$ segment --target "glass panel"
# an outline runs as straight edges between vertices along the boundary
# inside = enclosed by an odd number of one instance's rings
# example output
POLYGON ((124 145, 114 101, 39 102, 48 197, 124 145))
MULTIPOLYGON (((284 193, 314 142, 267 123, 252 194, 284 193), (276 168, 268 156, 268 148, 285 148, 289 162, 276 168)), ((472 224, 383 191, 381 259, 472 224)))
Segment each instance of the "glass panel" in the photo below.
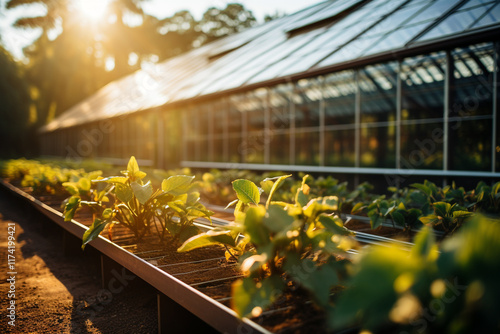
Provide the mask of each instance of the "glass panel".
POLYGON ((489 7, 485 6, 481 7, 477 7, 473 9, 464 11, 457 12, 448 17, 434 28, 422 36, 419 40, 425 40, 444 36, 461 32, 467 29, 480 17, 487 11, 489 7))
POLYGON ((481 45, 455 50, 452 54, 455 67, 453 83, 451 84, 452 102, 450 110, 450 117, 462 116, 491 115, 493 106, 493 92, 494 50, 492 44, 481 44, 481 45))
POLYGON ((444 53, 434 53, 426 56, 419 56, 405 59, 402 64, 402 71, 401 75, 402 83, 402 120, 413 119, 442 118, 443 116, 445 57, 444 53))
POLYGON ((223 101, 218 101, 218 102, 211 105, 213 111, 214 125, 214 135, 223 135, 225 132, 226 125, 228 121, 228 113, 226 100, 221 100, 223 101))
POLYGON ((243 111, 240 107, 240 102, 244 95, 234 95, 230 97, 229 115, 227 120, 228 124, 228 134, 241 134, 242 130, 242 117, 243 111))
POLYGON ((295 164, 300 165, 319 165, 320 160, 319 143, 319 132, 316 131, 312 132, 300 132, 296 133, 295 146, 296 150, 295 155, 295 164))
POLYGON ((466 4, 461 7, 460 6, 460 10, 467 9, 482 5, 493 2, 491 1, 493 0, 469 0, 466 4))
POLYGON ((379 52, 402 47, 413 38, 427 27, 430 23, 426 22, 411 26, 401 28, 384 36, 381 40, 377 41, 374 45, 367 49, 368 50, 362 54, 364 55, 373 54, 379 52))
POLYGON ((241 153, 242 151, 242 140, 241 136, 236 135, 234 136, 230 136, 230 137, 228 141, 229 156, 228 158, 229 162, 238 163, 239 163, 243 162, 241 153))
POLYGON ((491 119, 486 120, 464 121, 451 123, 449 134, 449 169, 454 170, 487 171, 491 169, 491 144, 492 132, 491 119))
POLYGON ((498 24, 500 21, 500 4, 498 4, 493 8, 483 17, 476 23, 474 25, 472 28, 477 28, 493 24, 498 24))
POLYGON ((206 140, 202 140, 198 141, 199 159, 201 161, 211 161, 210 152, 211 139, 210 141, 208 137, 206 140))
POLYGON ((405 124, 401 126, 401 168, 406 169, 443 169, 443 136, 444 134, 442 121, 435 123, 423 123, 405 124))
POLYGON ((212 113, 209 105, 201 105, 203 106, 197 108, 197 112, 195 116, 198 120, 198 133, 199 137, 204 138, 208 137, 210 133, 210 125, 212 120, 211 119, 212 113))
POLYGON ((220 162, 225 162, 227 161, 224 155, 224 146, 225 142, 223 138, 217 138, 215 139, 214 140, 214 154, 213 161, 220 162))
POLYGON ((392 125, 388 127, 370 127, 372 128, 365 127, 361 129, 360 160, 361 167, 396 168, 395 158, 396 126, 392 125))
POLYGON ((354 76, 355 72, 351 70, 348 70, 328 75, 325 79, 325 83, 323 87, 323 95, 325 99, 325 125, 352 124, 355 120, 355 102, 356 90, 357 90, 354 76))
POLYGON ((325 163, 327 166, 346 167, 354 166, 355 162, 355 130, 340 130, 338 131, 327 131, 325 134, 325 163))
POLYGON ((293 86, 291 85, 279 85, 270 89, 269 101, 270 111, 270 121, 272 130, 279 130, 288 129, 290 126, 290 102, 289 100, 292 92, 293 86))
POLYGON ((415 14, 418 9, 413 6, 407 6, 395 12, 380 22, 362 36, 370 36, 379 35, 386 32, 397 29, 400 25, 404 23, 415 14))
POLYGON ((461 0, 437 0, 431 5, 422 11, 418 14, 409 22, 413 24, 414 23, 432 20, 437 18, 441 16, 448 11, 454 6, 461 0))
POLYGON ((287 27, 287 30, 299 29, 300 28, 308 25, 313 24, 322 20, 327 19, 336 15, 347 9, 351 6, 360 1, 361 0, 345 0, 341 1, 325 2, 326 6, 317 12, 310 16, 306 17, 303 19, 293 23, 290 27, 287 27))
POLYGON ((245 142, 243 142, 243 148, 242 152, 245 159, 245 162, 250 163, 264 163, 264 155, 265 145, 266 139, 263 131, 255 131, 249 133, 245 142))
POLYGON ((265 129, 265 113, 267 94, 267 90, 263 88, 250 93, 246 94, 246 98, 241 102, 240 107, 244 112, 247 122, 247 127, 248 131, 259 131, 265 129))
POLYGON ((297 128, 318 127, 320 119, 319 117, 320 103, 322 96, 320 79, 316 78, 304 79, 299 80, 296 86, 297 90, 296 94, 293 95, 293 101, 295 105, 295 125, 297 128))
POLYGON ((197 161, 198 159, 196 152, 197 151, 196 146, 197 142, 193 140, 188 140, 186 144, 187 147, 186 152, 186 159, 189 161, 197 161))
POLYGON ((397 68, 397 62, 390 63, 365 67, 364 69, 360 70, 358 79, 360 94, 361 122, 384 122, 396 120, 396 114, 397 68))
POLYGON ((273 133, 271 136, 269 141, 270 145, 270 162, 273 164, 289 164, 290 162, 289 156, 290 148, 290 136, 288 132, 284 133, 273 133))

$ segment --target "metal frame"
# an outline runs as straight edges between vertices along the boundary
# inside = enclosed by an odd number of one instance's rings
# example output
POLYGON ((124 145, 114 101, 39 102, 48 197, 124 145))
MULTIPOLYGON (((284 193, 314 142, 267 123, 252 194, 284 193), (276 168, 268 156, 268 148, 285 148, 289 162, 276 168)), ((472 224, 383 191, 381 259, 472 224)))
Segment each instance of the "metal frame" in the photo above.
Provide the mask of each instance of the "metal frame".
POLYGON ((473 177, 500 178, 500 172, 496 172, 458 171, 451 171, 424 169, 407 169, 385 168, 348 167, 333 167, 325 166, 303 165, 262 164, 240 163, 201 162, 199 161, 181 161, 181 167, 200 168, 217 168, 221 169, 234 168, 253 170, 280 171, 300 172, 325 173, 378 175, 409 176, 415 175, 420 176, 462 177, 473 177))
MULTIPOLYGON (((319 104, 319 113, 320 123, 318 128, 319 132, 320 161, 318 165, 295 165, 296 132, 295 111, 296 107, 292 98, 289 99, 289 106, 291 122, 290 127, 290 165, 276 164, 269 164, 270 140, 264 140, 265 164, 245 163, 228 164, 219 162, 195 161, 182 160, 182 166, 201 168, 241 168, 261 170, 306 171, 332 173, 363 174, 377 174, 412 175, 452 177, 466 176, 489 177, 498 177, 500 174, 495 173, 494 166, 495 145, 492 150, 492 172, 450 171, 448 167, 449 153, 449 122, 456 118, 449 115, 451 93, 450 88, 454 67, 452 55, 450 50, 445 50, 446 64, 443 83, 444 87, 443 110, 441 118, 431 119, 420 119, 402 120, 402 67, 403 59, 398 59, 398 65, 396 97, 396 121, 387 122, 396 126, 396 163, 395 168, 372 168, 360 167, 360 139, 362 127, 378 126, 381 124, 361 123, 361 105, 359 81, 359 68, 354 71, 354 81, 356 86, 355 99, 355 124, 326 126, 325 121, 325 98, 322 94, 319 104), (409 124, 425 124, 428 123, 443 123, 443 170, 411 170, 401 169, 401 126, 409 124), (325 157, 326 146, 325 131, 331 128, 352 128, 355 133, 355 163, 353 167, 337 167, 325 166, 326 156, 325 157)), ((264 136, 270 128, 269 113, 269 105, 264 110, 265 117, 264 136)), ((242 122, 243 138, 246 138, 246 119, 244 116, 242 122)), ((473 116, 465 118, 469 120, 491 118, 491 116, 473 116)), ((496 112, 493 112, 493 125, 494 129, 493 136, 496 136, 496 112)), ((297 93, 301 88, 294 84, 291 94, 297 93)), ((498 75, 495 70, 494 91, 498 90, 496 79, 498 75)), ((494 94, 494 108, 496 111, 497 94, 494 94)), ((498 63, 498 49, 495 55, 498 63)), ((320 82, 322 88, 325 82, 320 82)), ((269 87, 267 97, 269 101, 269 87)), ((210 139, 210 135, 206 138, 210 139)))

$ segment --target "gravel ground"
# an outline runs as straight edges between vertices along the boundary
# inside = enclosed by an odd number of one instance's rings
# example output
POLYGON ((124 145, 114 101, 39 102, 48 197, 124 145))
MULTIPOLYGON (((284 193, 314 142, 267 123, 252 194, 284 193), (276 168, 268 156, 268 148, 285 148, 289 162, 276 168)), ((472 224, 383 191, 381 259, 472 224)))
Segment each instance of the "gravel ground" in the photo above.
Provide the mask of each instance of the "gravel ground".
POLYGON ((62 233, 59 228, 27 204, 14 198, 3 189, 0 189, 0 281, 0 333, 157 333, 156 293, 137 279, 132 279, 129 275, 123 287, 117 286, 112 290, 102 289, 98 262, 89 246, 84 252, 77 250, 69 254, 64 254, 62 246, 62 233), (9 227, 15 227, 15 248, 8 248, 9 227), (8 308, 15 299, 15 322, 13 317, 9 318, 11 312, 8 308), (9 259, 8 255, 15 256, 9 259))

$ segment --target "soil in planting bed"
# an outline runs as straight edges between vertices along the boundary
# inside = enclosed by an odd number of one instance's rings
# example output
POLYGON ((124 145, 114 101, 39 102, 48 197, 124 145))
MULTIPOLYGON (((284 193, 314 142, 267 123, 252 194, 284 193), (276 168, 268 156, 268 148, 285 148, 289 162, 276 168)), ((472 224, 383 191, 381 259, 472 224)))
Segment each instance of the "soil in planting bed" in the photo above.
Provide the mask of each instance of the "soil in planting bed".
POLYGON ((0 284, 0 333, 157 333, 156 293, 141 283, 139 279, 130 281, 129 285, 118 293, 113 294, 102 289, 98 262, 93 256, 91 247, 86 248, 85 252, 78 251, 73 254, 63 254, 61 245, 62 237, 60 229, 25 202, 21 202, 3 189, 0 188, 0 243, 1 271, 4 277, 9 271, 7 266, 8 245, 7 240, 9 223, 15 223, 16 246, 14 254, 15 258, 15 288, 16 314, 15 327, 9 325, 6 310, 10 299, 8 293, 11 287, 4 278, 0 284))
MULTIPOLYGON (((101 234, 106 237, 112 236, 113 241, 128 251, 204 293, 227 306, 231 306, 231 284, 242 275, 235 263, 225 261, 225 248, 216 246, 199 249, 184 253, 176 252, 178 245, 168 242, 160 243, 153 228, 153 235, 147 236, 138 244, 132 233, 122 226, 116 224, 111 234, 107 229, 101 234)), ((88 333, 156 333, 156 302, 147 297, 150 293, 138 292, 139 297, 127 292, 113 297, 110 303, 105 305, 100 313, 93 312, 96 297, 100 289, 99 278, 94 277, 78 284, 78 287, 86 288, 93 287, 94 291, 82 296, 66 281, 62 284, 70 291, 70 296, 56 298, 52 303, 58 303, 65 298, 69 300, 66 306, 67 312, 61 314, 60 330, 55 332, 88 333), (146 322, 136 321, 133 328, 123 321, 138 318, 147 320, 146 322), (129 305, 139 306, 142 311, 138 312, 137 308, 122 310, 129 305), (116 324, 105 317, 99 318, 102 314, 107 314, 107 317, 116 318, 116 324), (82 317, 82 311, 88 311, 94 318, 87 315, 82 317), (68 321, 63 317, 69 312, 68 321), (127 299, 130 304, 126 304, 127 299), (86 301, 90 298, 91 302, 86 301), (114 306, 115 301, 118 305, 114 306)), ((252 320, 273 332, 278 333, 325 333, 324 314, 319 311, 310 300, 309 296, 299 289, 287 291, 270 309, 252 320)), ((88 226, 93 222, 90 212, 82 211, 75 216, 76 221, 88 226)), ((70 259, 66 267, 81 271, 76 275, 82 279, 89 273, 76 261, 70 259)), ((56 199, 45 196, 44 201, 50 201, 53 207, 61 211, 56 199)), ((384 227, 374 232, 387 236, 386 229, 396 230, 384 227)), ((55 268, 59 262, 52 258, 45 260, 55 268)), ((369 225, 360 222, 356 228, 366 229, 369 225)), ((28 320, 28 328, 38 328, 28 320)), ((44 317, 35 312, 34 317, 44 317)), ((56 272, 50 266, 50 271, 56 272)), ((51 245, 58 242, 53 240, 51 245)))

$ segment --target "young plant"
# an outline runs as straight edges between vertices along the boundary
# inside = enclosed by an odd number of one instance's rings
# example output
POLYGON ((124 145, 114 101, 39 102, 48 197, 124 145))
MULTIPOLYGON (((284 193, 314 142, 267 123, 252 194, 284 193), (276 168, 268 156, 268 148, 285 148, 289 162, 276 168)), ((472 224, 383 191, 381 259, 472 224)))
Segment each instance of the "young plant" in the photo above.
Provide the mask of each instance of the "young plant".
POLYGON ((433 202, 434 213, 423 217, 420 217, 420 221, 425 224, 434 227, 442 228, 446 234, 452 233, 463 224, 464 220, 474 214, 456 204, 452 204, 445 202, 433 202))
POLYGON ((201 217, 206 217, 210 219, 211 212, 199 203, 199 193, 195 192, 192 185, 193 176, 177 175, 163 180, 161 189, 155 190, 149 181, 145 183, 143 180, 147 174, 139 169, 136 159, 132 156, 127 166, 127 170, 121 172, 125 176, 100 177, 92 182, 95 188, 90 192, 94 195, 91 201, 82 201, 80 195, 76 194, 70 197, 65 207, 65 219, 70 220, 78 208, 84 205, 90 207, 94 212, 94 222, 86 232, 82 241, 83 247, 98 236, 108 224, 112 228, 114 224, 122 224, 132 232, 138 242, 155 227, 161 242, 165 241, 166 235, 171 235, 173 243, 181 242, 197 233, 198 229, 192 225, 194 219, 201 217), (108 205, 107 197, 111 198, 108 205))
POLYGON ((373 247, 354 264, 352 277, 348 281, 347 289, 342 292, 336 303, 335 311, 329 321, 330 329, 343 329, 349 326, 360 326, 362 330, 375 333, 491 333, 498 332, 498 311, 500 307, 500 289, 497 278, 500 274, 500 266, 497 258, 500 253, 500 223, 480 216, 475 216, 463 226, 461 230, 443 242, 439 248, 434 239, 431 228, 425 227, 417 235, 415 245, 410 253, 395 246, 373 247))
POLYGON ((331 309, 330 290, 339 283, 341 278, 345 273, 347 262, 337 260, 336 255, 343 255, 346 251, 355 246, 355 241, 350 237, 351 232, 346 229, 338 216, 338 198, 333 196, 310 198, 309 187, 306 183, 307 175, 295 195, 295 203, 288 203, 280 201, 272 201, 273 195, 288 175, 264 180, 261 184, 268 194, 265 205, 260 203, 261 190, 253 182, 241 179, 233 181, 233 187, 239 199, 230 204, 236 204, 234 225, 226 229, 221 228, 194 237, 188 240, 179 248, 181 252, 213 244, 223 244, 238 255, 241 270, 247 277, 237 281, 232 285, 233 307, 240 316, 250 315, 257 316, 270 305, 287 289, 299 287, 309 292, 316 304, 327 310, 331 309))

